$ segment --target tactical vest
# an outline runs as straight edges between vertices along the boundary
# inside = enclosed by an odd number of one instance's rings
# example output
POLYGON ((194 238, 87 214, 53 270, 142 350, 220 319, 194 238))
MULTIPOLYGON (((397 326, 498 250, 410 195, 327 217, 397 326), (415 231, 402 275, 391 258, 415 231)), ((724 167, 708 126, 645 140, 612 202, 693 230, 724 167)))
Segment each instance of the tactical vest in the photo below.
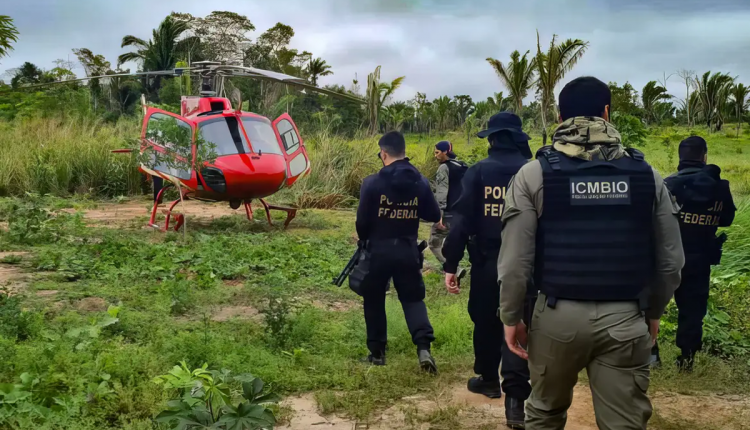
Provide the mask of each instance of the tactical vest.
POLYGON ((461 195, 462 189, 462 179, 468 167, 464 162, 456 160, 449 160, 444 163, 447 165, 449 172, 449 187, 445 212, 450 212, 454 205, 461 195))
POLYGON ((720 196, 720 190, 721 182, 700 171, 687 174, 678 174, 664 179, 667 186, 681 207, 679 218, 683 247, 687 261, 686 267, 690 264, 700 263, 708 259, 715 246, 715 236, 720 222, 723 203, 720 196))
POLYGON ((478 163, 479 173, 478 177, 481 185, 481 206, 479 210, 481 220, 478 231, 477 239, 481 246, 492 248, 499 248, 503 224, 501 218, 504 209, 506 192, 509 183, 512 178, 525 163, 525 159, 512 163, 506 163, 501 160, 490 157, 478 163))
POLYGON ((626 301, 643 299, 642 294, 654 272, 654 243, 652 235, 652 218, 655 195, 655 183, 652 169, 643 159, 642 152, 630 151, 631 156, 609 161, 588 161, 568 157, 550 149, 539 159, 543 169, 543 208, 537 230, 535 276, 536 284, 540 291, 554 299, 605 301, 626 301))

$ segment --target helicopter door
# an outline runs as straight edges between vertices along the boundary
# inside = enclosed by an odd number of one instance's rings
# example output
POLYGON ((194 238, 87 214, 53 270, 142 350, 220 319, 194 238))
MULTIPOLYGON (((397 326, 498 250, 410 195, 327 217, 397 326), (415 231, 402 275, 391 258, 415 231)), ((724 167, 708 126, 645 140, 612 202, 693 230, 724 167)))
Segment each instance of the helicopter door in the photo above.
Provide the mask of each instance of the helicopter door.
POLYGON ((304 143, 300 137, 297 127, 290 116, 285 113, 279 117, 273 122, 273 126, 277 133, 279 138, 287 165, 287 176, 286 185, 291 186, 300 178, 310 171, 310 163, 304 143))
POLYGON ((180 181, 189 188, 195 190, 197 185, 197 180, 192 166, 185 169, 172 166, 165 162, 164 157, 168 156, 180 158, 174 151, 175 144, 174 140, 179 138, 183 154, 186 148, 189 148, 191 165, 194 158, 193 137, 195 129, 185 118, 163 110, 154 108, 148 108, 144 120, 142 132, 142 151, 153 150, 152 156, 140 167, 147 173, 160 176, 172 182, 180 181), (156 152, 162 158, 156 157, 156 152))

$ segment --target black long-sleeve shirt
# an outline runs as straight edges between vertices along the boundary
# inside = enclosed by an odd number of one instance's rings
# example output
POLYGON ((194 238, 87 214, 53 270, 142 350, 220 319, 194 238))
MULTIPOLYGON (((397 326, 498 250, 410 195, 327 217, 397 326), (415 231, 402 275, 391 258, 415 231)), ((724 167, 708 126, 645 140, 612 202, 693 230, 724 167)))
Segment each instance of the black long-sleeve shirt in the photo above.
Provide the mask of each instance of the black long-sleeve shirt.
POLYGON ((371 240, 397 238, 407 238, 417 240, 420 219, 430 222, 439 222, 441 215, 437 201, 432 193, 429 183, 408 160, 404 159, 395 162, 383 168, 376 174, 368 176, 363 182, 360 193, 360 201, 357 212, 356 227, 357 233, 360 240, 371 240))
MULTIPOLYGON (((462 182, 462 192, 460 197, 453 207, 452 213, 454 217, 449 234, 443 244, 442 253, 446 260, 443 266, 446 273, 456 273, 459 262, 464 258, 464 251, 471 236, 476 236, 480 239, 500 238, 500 231, 480 231, 485 215, 485 185, 490 185, 483 183, 494 176, 494 180, 508 181, 528 160, 518 149, 509 149, 491 148, 487 158, 470 167, 464 176, 462 182)), ((502 186, 507 186, 507 181, 502 186)))

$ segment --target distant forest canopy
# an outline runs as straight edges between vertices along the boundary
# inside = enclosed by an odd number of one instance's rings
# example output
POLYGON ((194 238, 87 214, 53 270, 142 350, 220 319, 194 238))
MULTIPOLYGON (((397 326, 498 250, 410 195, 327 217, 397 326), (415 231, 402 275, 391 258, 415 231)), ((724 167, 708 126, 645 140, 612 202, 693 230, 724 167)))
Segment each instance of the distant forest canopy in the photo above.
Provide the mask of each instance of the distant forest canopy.
MULTIPOLYGON (((576 39, 561 40, 554 36, 547 46, 537 36, 535 51, 514 51, 508 59, 487 58, 488 66, 493 68, 499 79, 497 91, 483 100, 474 100, 468 95, 441 96, 431 100, 422 92, 410 100, 394 100, 394 94, 406 77, 400 77, 389 82, 381 80, 379 66, 361 82, 355 78, 349 87, 330 85, 324 87, 338 92, 359 94, 366 101, 362 105, 317 94, 306 94, 285 85, 264 83, 249 79, 236 78, 226 83, 227 94, 235 88, 241 92, 246 109, 272 118, 288 111, 302 129, 346 135, 373 134, 393 129, 418 133, 443 132, 461 130, 468 136, 485 126, 490 116, 500 111, 513 111, 521 116, 527 129, 547 133, 554 125, 558 116, 554 93, 557 86, 589 48, 589 42, 576 39), (529 95, 535 95, 534 102, 523 104, 529 95)), ((303 78, 317 86, 320 77, 335 73, 334 67, 312 53, 290 48, 295 32, 292 27, 279 22, 253 40, 250 36, 257 29, 246 16, 226 11, 216 11, 204 17, 172 12, 147 39, 139 35, 124 35, 121 45, 123 52, 114 63, 84 47, 71 49, 87 76, 129 73, 120 66, 133 61, 140 71, 168 70, 198 61, 216 61, 271 70, 303 78)), ((181 95, 198 95, 198 82, 187 77, 115 77, 23 90, 23 86, 75 79, 76 63, 58 59, 54 68, 45 70, 29 62, 6 72, 6 82, 0 82, 0 118, 8 120, 33 116, 49 116, 71 113, 101 116, 112 121, 137 114, 142 93, 150 103, 177 112, 181 95)), ((742 123, 750 121, 747 115, 750 89, 728 74, 683 70, 651 82, 638 92, 628 81, 621 85, 612 82, 612 121, 628 136, 638 137, 647 125, 701 125, 718 132, 726 122, 736 122, 738 134, 742 123), (666 91, 667 81, 684 87, 684 97, 674 97, 666 91)), ((0 58, 7 56, 20 36, 11 17, 0 15, 0 58)))

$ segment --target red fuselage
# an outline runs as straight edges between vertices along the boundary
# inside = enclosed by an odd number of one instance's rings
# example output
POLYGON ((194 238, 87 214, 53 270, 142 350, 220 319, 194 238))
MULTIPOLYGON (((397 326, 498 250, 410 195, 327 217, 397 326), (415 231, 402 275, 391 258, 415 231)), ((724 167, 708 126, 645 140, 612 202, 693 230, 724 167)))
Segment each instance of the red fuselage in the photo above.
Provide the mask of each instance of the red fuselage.
POLYGON ((291 118, 286 113, 273 122, 257 114, 232 110, 226 98, 191 98, 187 106, 184 99, 182 109, 184 117, 152 108, 148 109, 144 122, 142 137, 144 147, 150 146, 161 153, 169 153, 165 148, 150 141, 146 137, 149 124, 171 118, 178 121, 179 125, 193 129, 193 158, 196 152, 196 137, 201 141, 212 143, 217 156, 214 162, 188 172, 177 172, 164 166, 140 167, 145 173, 158 175, 172 182, 177 180, 192 191, 191 195, 197 199, 213 201, 248 201, 269 196, 292 184, 311 170, 305 147, 291 118))

